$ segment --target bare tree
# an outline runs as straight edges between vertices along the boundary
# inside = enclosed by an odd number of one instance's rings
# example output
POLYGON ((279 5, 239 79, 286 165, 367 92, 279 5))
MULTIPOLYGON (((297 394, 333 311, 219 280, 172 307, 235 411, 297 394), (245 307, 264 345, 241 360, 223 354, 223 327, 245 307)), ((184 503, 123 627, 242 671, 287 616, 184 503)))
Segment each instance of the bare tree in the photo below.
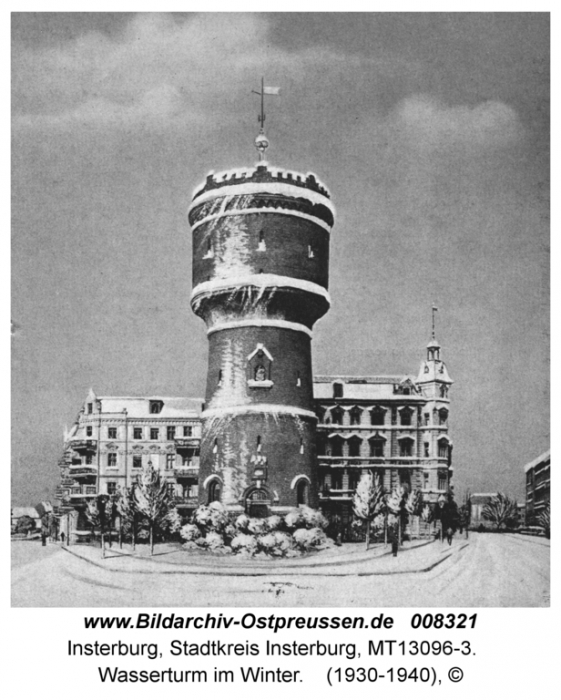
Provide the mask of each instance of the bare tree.
POLYGON ((498 532, 506 521, 516 516, 517 508, 516 502, 503 494, 499 492, 496 496, 493 496, 488 504, 486 504, 482 510, 482 517, 496 525, 498 532))
POLYGON ((549 540, 550 536, 550 524, 551 506, 550 501, 547 501, 542 512, 538 516, 537 520, 540 526, 544 528, 545 535, 549 540))
POLYGON ((361 520, 366 521, 366 550, 369 546, 370 536, 370 527, 372 520, 384 509, 384 491, 377 474, 374 478, 370 471, 365 471, 362 474, 353 497, 352 505, 355 516, 361 520))
POLYGON ((406 506, 408 491, 403 487, 401 486, 394 489, 387 499, 386 503, 389 513, 396 517, 398 526, 397 539, 398 544, 402 544, 402 538, 403 520, 407 512, 406 510, 406 506))
POLYGON ((169 491, 167 482, 162 477, 159 471, 149 462, 138 477, 134 492, 134 496, 136 507, 139 513, 143 515, 148 521, 150 537, 150 552, 153 556, 154 542, 154 531, 163 521, 173 506, 173 496, 169 491))
MULTIPOLYGON (((409 516, 421 516, 423 509, 424 505, 423 500, 422 493, 419 489, 415 489, 408 494, 405 504, 405 509, 409 516)), ((419 536, 420 532, 419 520, 417 520, 417 536, 419 536)))

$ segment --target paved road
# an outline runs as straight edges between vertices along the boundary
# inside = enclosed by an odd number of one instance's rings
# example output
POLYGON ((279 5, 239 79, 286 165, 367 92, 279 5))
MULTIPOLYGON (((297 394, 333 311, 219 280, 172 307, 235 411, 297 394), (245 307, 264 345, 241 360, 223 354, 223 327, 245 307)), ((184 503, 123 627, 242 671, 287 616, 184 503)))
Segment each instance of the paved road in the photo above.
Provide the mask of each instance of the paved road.
MULTIPOLYGON (((39 560, 25 564, 21 555, 12 556, 16 566, 12 571, 12 605, 24 607, 104 607, 133 606, 137 607, 236 606, 258 607, 269 606, 299 606, 322 607, 335 606, 418 607, 547 607, 549 599, 549 543, 542 539, 516 536, 472 533, 468 546, 428 573, 337 578, 328 576, 307 577, 294 575, 268 577, 198 576, 183 574, 130 574, 109 572, 81 560, 51 545, 43 552, 37 547, 39 560)), ((13 549, 26 546, 31 543, 13 543, 13 549)))

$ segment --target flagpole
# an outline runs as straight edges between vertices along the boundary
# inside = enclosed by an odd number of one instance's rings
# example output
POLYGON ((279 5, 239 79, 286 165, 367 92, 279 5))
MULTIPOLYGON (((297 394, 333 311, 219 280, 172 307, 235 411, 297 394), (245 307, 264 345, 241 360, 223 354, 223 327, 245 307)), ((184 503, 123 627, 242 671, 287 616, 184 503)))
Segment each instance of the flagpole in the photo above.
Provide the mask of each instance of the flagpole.
POLYGON ((265 118, 264 109, 264 76, 262 76, 261 95, 261 132, 264 133, 264 122, 265 118))

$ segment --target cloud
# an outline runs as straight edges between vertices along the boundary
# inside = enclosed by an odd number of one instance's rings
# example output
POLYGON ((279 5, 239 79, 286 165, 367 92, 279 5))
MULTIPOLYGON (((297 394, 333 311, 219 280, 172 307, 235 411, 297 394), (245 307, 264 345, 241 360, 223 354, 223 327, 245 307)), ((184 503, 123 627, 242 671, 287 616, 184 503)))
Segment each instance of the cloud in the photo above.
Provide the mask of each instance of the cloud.
POLYGON ((435 148, 451 146, 504 146, 519 140, 522 134, 522 128, 515 110, 506 104, 498 101, 486 101, 474 106, 448 106, 428 95, 414 95, 403 100, 397 105, 391 116, 396 128, 421 148, 435 148))

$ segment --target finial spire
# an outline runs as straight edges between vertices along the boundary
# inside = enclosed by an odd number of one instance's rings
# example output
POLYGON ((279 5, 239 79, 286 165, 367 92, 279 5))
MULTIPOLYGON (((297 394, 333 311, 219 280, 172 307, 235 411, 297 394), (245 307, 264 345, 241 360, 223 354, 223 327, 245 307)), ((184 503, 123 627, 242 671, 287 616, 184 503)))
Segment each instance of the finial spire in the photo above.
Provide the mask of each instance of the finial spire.
POLYGON ((435 313, 439 310, 433 302, 432 309, 432 332, 431 339, 434 340, 436 339, 435 332, 435 313))
POLYGON ((265 161, 265 152, 269 145, 269 142, 265 135, 264 126, 266 116, 264 109, 264 95, 280 95, 280 87, 269 87, 264 85, 264 77, 262 77, 261 84, 261 89, 259 92, 252 89, 252 93, 260 95, 261 101, 261 108, 260 113, 258 116, 258 121, 260 124, 260 128, 259 133, 255 140, 255 146, 259 153, 259 161, 265 161))

